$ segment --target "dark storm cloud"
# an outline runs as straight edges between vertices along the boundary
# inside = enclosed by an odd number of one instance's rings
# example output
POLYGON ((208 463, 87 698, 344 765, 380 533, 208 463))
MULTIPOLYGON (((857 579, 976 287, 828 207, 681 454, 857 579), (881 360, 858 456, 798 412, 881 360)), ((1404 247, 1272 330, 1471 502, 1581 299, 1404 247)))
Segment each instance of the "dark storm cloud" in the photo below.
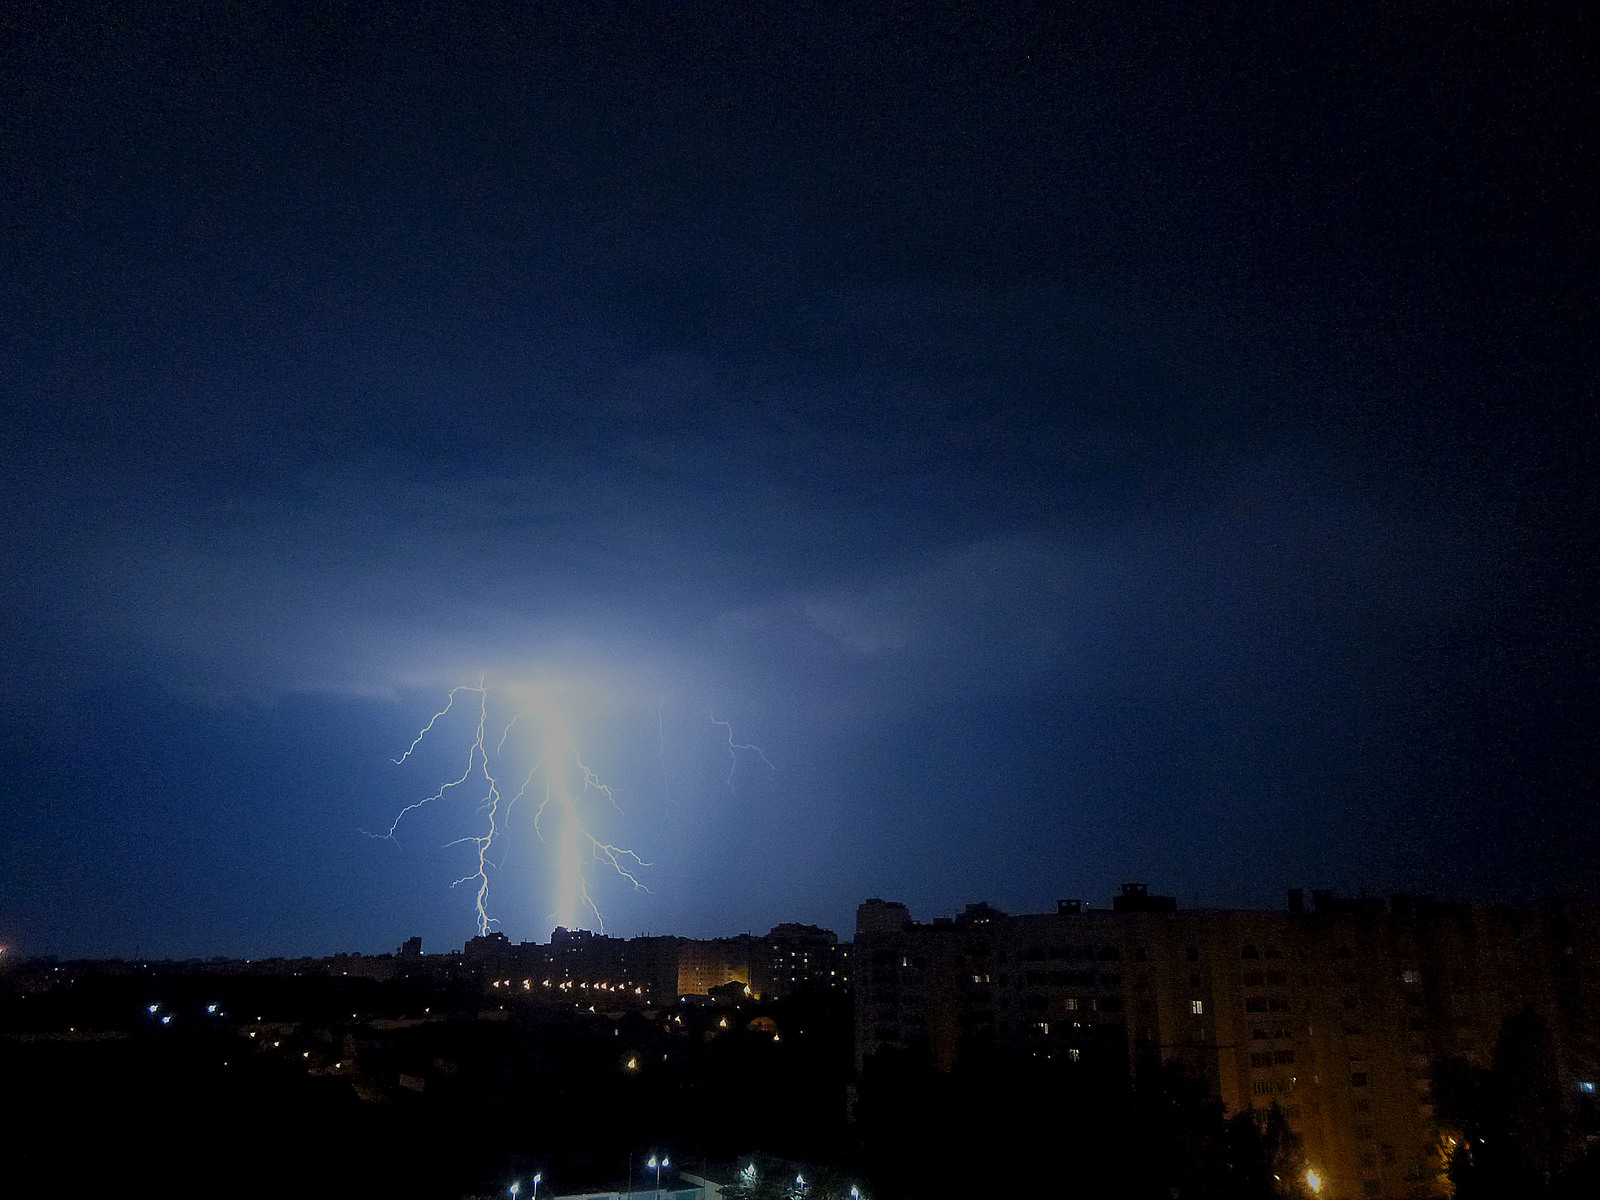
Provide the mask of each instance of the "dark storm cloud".
MULTIPOLYGON (((852 712, 900 696, 1005 689, 1101 651, 1118 614, 1205 604, 1285 564, 1333 554, 1334 594, 1366 594, 1354 608, 1385 608, 1413 570, 1424 592, 1437 587, 1425 563, 1406 564, 1393 539, 1439 545, 1438 531, 1389 525, 1365 565, 1363 539, 1382 521, 1306 449, 1231 432, 1267 402, 1239 393, 1250 364, 1179 373, 1174 335, 1138 331, 1046 293, 969 297, 906 287, 818 296, 794 321, 813 330, 804 357, 743 338, 678 349, 605 334, 603 320, 559 347, 536 335, 507 361, 450 346, 447 323, 423 317, 416 335, 434 361, 399 393, 362 384, 395 370, 384 347, 351 342, 331 379, 281 365, 317 351, 281 336, 229 365, 171 350, 122 404, 106 394, 103 427, 62 448, 63 418, 41 414, 41 440, 61 455, 13 536, 59 576, 81 621, 132 664, 195 695, 313 686, 367 689, 538 660, 542 645, 582 643, 605 659, 636 654, 680 660, 680 669, 759 674, 759 663, 804 665, 787 683, 822 707, 827 688, 848 692, 852 712)), ((510 344, 554 305, 485 320, 488 342, 510 344)), ((377 327, 371 314, 335 320, 377 327)))
POLYGON ((708 933, 794 916, 842 925, 861 894, 1039 904, 1063 887, 1097 895, 1121 871, 1166 874, 1175 889, 1264 902, 1281 882, 1430 887, 1468 869, 1510 889, 1574 875, 1591 824, 1571 814, 1592 756, 1593 405, 1577 405, 1591 355, 1585 75, 1553 13, 1472 4, 1449 12, 1160 14, 1095 4, 953 11, 632 5, 561 16, 538 7, 201 9, 16 17, 0 140, 6 147, 1 545, 8 859, 79 880, 50 929, 113 901, 132 930, 178 902, 167 879, 208 860, 208 916, 185 915, 173 945, 215 944, 270 860, 305 886, 296 937, 393 942, 384 903, 459 931, 344 840, 393 809, 386 759, 451 682, 552 671, 602 682, 640 710, 618 740, 682 756, 658 797, 633 763, 637 829, 667 876, 638 923, 708 933), (713 709, 769 748, 781 769, 728 782, 713 709), (710 884, 689 866, 708 853, 737 874, 710 884), (1510 830, 1504 858, 1474 847, 1478 830, 1510 830))

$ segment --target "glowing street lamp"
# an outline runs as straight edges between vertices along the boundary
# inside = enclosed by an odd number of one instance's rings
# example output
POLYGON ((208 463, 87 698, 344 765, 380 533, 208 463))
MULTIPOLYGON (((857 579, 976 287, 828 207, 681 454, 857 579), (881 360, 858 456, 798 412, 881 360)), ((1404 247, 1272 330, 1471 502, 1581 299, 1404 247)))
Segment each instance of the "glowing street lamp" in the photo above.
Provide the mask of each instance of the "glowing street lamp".
POLYGON ((1313 1169, 1308 1169, 1305 1176, 1307 1185, 1313 1194, 1319 1194, 1323 1187, 1323 1181, 1319 1174, 1313 1169))
POLYGON ((515 1181, 510 1186, 508 1190, 510 1195, 514 1200, 520 1193, 520 1181, 515 1181))
POLYGON ((656 1174, 656 1191, 659 1198, 660 1189, 660 1175, 662 1169, 670 1166, 670 1159, 664 1155, 659 1160, 653 1154, 646 1165, 654 1170, 656 1174))
POLYGON ((532 1178, 533 1189, 532 1192, 532 1200, 537 1200, 538 1185, 542 1182, 542 1173, 536 1173, 532 1178))

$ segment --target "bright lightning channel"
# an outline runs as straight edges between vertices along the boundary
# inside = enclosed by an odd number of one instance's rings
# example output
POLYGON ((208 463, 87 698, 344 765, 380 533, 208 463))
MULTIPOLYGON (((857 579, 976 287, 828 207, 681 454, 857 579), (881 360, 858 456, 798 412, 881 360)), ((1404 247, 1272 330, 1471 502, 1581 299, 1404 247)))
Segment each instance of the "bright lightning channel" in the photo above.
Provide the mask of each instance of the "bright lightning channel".
POLYGON ((526 794, 543 768, 543 795, 534 817, 535 832, 547 843, 545 825, 556 822, 557 909, 551 918, 556 925, 572 928, 588 913, 602 933, 605 923, 592 897, 585 867, 588 862, 604 863, 637 889, 649 891, 634 872, 649 865, 633 851, 600 840, 584 821, 584 809, 592 793, 601 795, 620 812, 611 788, 584 762, 548 685, 523 685, 503 689, 518 705, 491 752, 488 746, 489 690, 481 676, 476 686, 458 686, 449 693, 445 706, 429 720, 394 764, 403 766, 439 721, 448 715, 461 695, 478 697, 476 731, 463 772, 428 796, 401 809, 385 834, 370 835, 393 841, 405 816, 444 797, 455 789, 475 783, 487 789, 478 807, 487 824, 483 832, 450 841, 447 846, 470 845, 476 850, 476 869, 452 883, 476 885, 475 908, 480 936, 499 923, 487 910, 493 847, 513 806, 526 794), (507 798, 500 781, 511 731, 526 717, 535 725, 538 752, 516 791, 507 798))

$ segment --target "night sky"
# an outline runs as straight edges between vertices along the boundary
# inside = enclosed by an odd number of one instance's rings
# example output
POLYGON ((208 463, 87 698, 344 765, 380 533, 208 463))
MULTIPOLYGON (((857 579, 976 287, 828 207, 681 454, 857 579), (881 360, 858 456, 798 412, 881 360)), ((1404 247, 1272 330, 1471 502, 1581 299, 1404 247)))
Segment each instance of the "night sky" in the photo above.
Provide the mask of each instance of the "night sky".
MULTIPOLYGON (((647 892, 595 875, 606 932, 721 935, 807 920, 848 933, 862 898, 897 898, 926 919, 979 899, 1022 912, 1140 880, 1186 904, 1281 906, 1285 886, 1524 899, 1597 885, 1595 278, 1592 12, 1565 3, 885 6, 655 4, 9 6, 0 23, 0 438, 4 453, 0 633, 0 940, 15 954, 190 956, 389 951, 412 933, 440 951, 477 932, 467 875, 481 796, 461 791, 406 817, 392 843, 367 837, 462 769, 473 732, 458 706, 403 767, 393 763, 456 685, 544 688, 618 804, 592 809, 603 835, 641 855, 647 892)), ((490 910, 513 940, 546 940, 555 899, 550 855, 522 804, 492 851, 490 910)))

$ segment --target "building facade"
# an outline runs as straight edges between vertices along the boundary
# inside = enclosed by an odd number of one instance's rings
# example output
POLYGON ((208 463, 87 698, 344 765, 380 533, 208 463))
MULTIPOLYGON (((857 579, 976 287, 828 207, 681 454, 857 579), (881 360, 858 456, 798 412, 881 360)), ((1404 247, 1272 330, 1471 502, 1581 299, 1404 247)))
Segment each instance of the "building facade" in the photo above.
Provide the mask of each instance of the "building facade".
POLYGON ((1593 1013, 1600 998, 1600 915, 1593 904, 1526 910, 1443 904, 1413 899, 1342 901, 1320 891, 1309 908, 1292 892, 1288 911, 1178 910, 1174 901, 1128 884, 1109 910, 1061 900, 1055 913, 1011 916, 973 904, 957 917, 915 924, 902 904, 869 899, 859 909, 856 936, 856 1058, 859 1077, 871 1056, 886 1050, 925 1056, 935 1069, 949 1071, 963 1055, 993 1049, 1077 1060, 1084 1055, 1125 1055, 1131 1071, 1145 1053, 1180 1062, 1210 1085, 1231 1112, 1280 1104, 1332 1197, 1428 1195, 1441 1174, 1441 1138, 1431 1090, 1434 1064, 1447 1057, 1486 1068, 1509 1017, 1532 1011, 1549 1031, 1559 1085, 1573 1096, 1593 1088, 1599 1066, 1593 1013))

